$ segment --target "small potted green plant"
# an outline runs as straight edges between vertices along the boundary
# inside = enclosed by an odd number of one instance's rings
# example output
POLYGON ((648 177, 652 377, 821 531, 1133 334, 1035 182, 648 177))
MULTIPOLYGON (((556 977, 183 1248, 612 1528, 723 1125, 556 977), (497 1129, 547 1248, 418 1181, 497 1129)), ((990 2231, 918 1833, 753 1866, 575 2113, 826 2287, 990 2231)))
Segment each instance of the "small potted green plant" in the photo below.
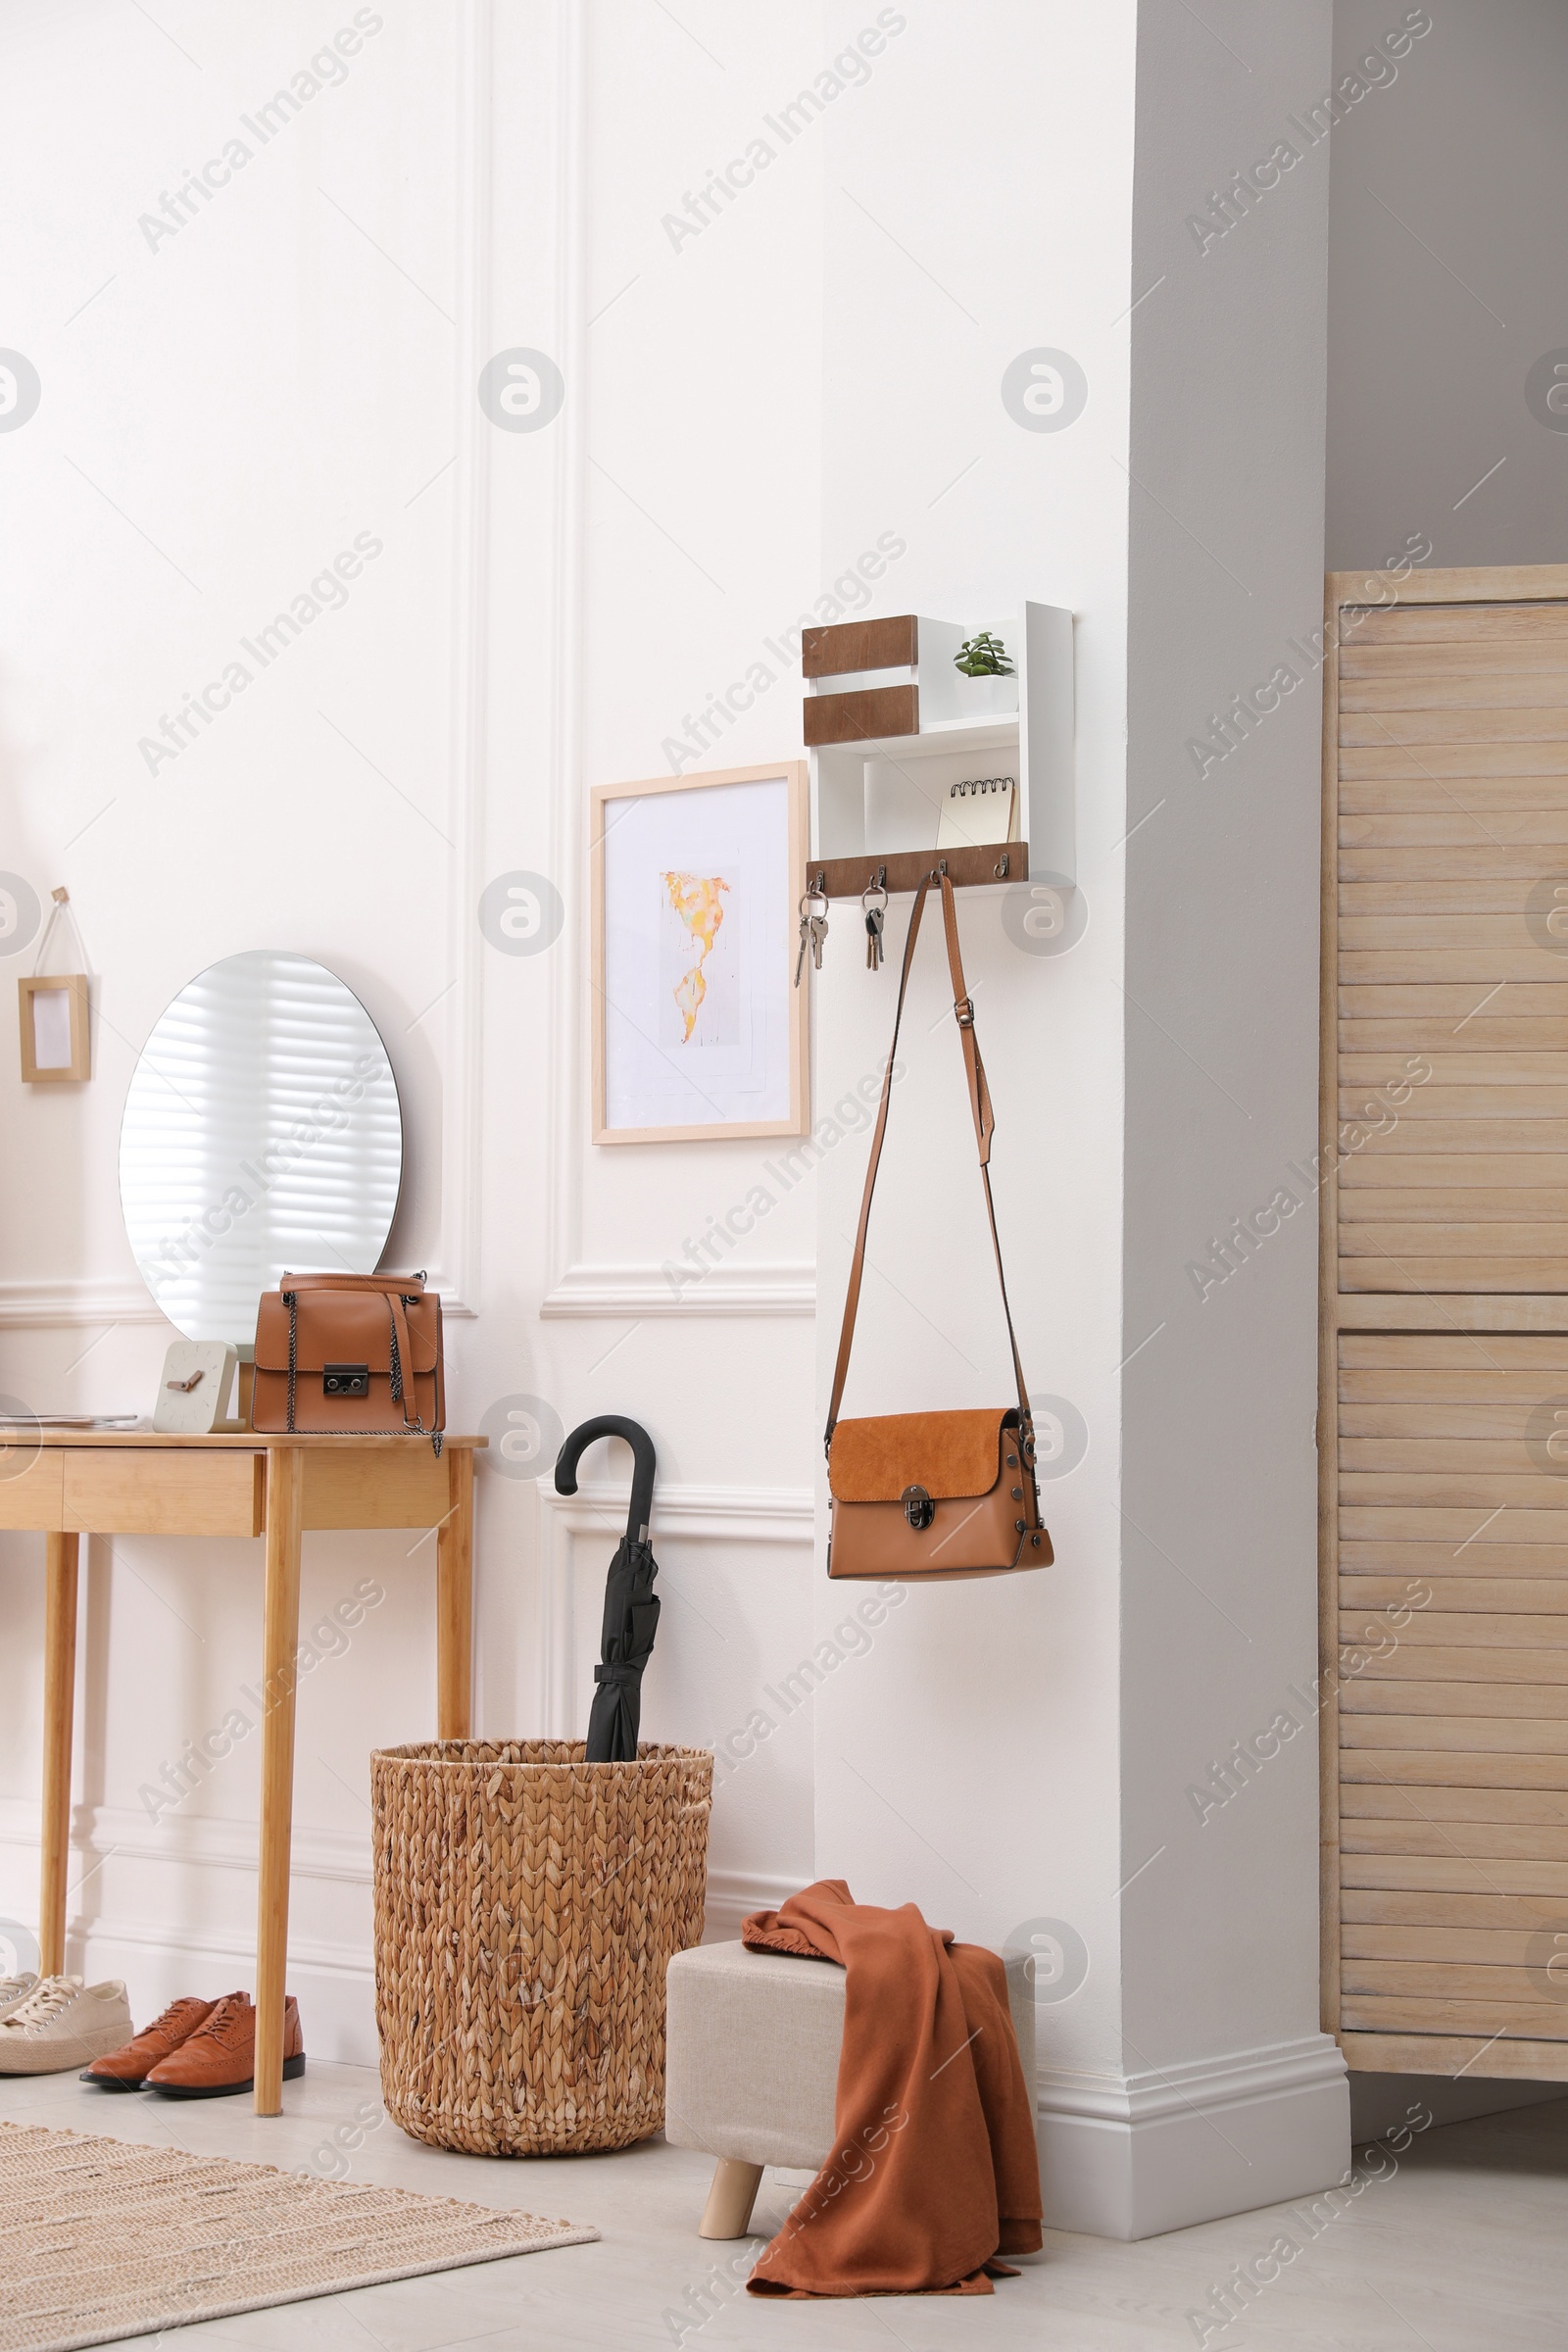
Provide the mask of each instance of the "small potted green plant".
POLYGON ((965 640, 955 658, 955 666, 970 678, 1014 675, 1014 666, 1007 657, 1004 644, 989 631, 982 630, 973 637, 965 640))
POLYGON ((953 662, 960 677, 957 683, 957 708, 964 716, 978 719, 1006 714, 1018 710, 1016 673, 1004 642, 987 629, 964 639, 953 662))

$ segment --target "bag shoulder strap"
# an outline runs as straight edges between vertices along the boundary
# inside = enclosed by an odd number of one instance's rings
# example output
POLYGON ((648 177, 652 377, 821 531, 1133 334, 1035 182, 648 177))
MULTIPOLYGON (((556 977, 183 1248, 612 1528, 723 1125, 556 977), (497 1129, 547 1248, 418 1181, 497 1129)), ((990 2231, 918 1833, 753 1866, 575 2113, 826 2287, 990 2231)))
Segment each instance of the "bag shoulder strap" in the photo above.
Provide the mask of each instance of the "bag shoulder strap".
POLYGON ((991 1141, 995 1124, 988 1085, 974 1026, 974 1015, 963 973, 953 884, 945 869, 922 880, 914 900, 904 954, 894 1026, 871 1147, 851 1269, 824 1441, 829 1449, 847 1379, 861 1286, 871 1203, 888 1118, 894 1065, 907 984, 924 904, 933 880, 940 880, 947 950, 978 1152, 979 1166, 1018 1394, 1023 1437, 1029 1438, 1031 1417, 1022 1366, 1010 1310, 989 1174, 991 1141))

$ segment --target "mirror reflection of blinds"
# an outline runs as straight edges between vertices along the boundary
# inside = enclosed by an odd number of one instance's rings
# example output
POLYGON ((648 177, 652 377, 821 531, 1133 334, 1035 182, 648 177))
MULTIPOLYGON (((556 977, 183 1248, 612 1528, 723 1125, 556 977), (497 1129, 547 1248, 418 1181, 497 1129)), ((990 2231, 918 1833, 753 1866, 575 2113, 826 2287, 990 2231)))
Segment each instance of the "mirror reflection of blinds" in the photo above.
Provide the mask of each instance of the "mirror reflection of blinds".
POLYGON ((204 973, 176 998, 154 1030, 131 1083, 122 1139, 122 1193, 127 1227, 143 1276, 170 1317, 190 1336, 248 1340, 254 1328, 257 1298, 289 1266, 372 1270, 384 1247, 401 1181, 403 1130, 395 1084, 382 1042, 363 1006, 334 975, 304 957, 260 952, 227 959, 204 973))

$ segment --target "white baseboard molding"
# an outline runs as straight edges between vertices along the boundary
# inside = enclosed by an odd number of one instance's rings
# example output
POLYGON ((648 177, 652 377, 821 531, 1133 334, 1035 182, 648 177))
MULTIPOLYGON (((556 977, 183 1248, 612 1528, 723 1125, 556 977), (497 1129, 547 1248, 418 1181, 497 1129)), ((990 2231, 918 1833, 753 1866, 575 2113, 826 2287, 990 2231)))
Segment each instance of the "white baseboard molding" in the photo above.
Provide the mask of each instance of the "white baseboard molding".
POLYGON ((1350 2163, 1349 2090, 1343 2056, 1330 2036, 1315 2034, 1265 2048, 1114 2078, 1043 2070, 1039 2085, 1039 2128, 1046 2223, 1054 2228, 1130 2241, 1317 2192, 1342 2180, 1350 2163))
POLYGON ((704 1943, 738 1940, 745 1918, 758 1910, 776 1909, 792 1894, 809 1882, 809 1874, 781 1878, 710 1869, 708 1878, 704 1943))
MULTIPOLYGON (((117 1976, 126 1980, 134 2022, 142 2022, 178 1995, 196 1993, 208 1999, 229 1990, 255 1991, 255 1938, 237 1932, 217 1931, 194 1925, 107 1916, 68 1937, 67 1966, 93 1982, 117 1976)), ((372 1955, 368 1944, 326 1942, 290 1934, 287 1989, 298 2001, 308 2060, 374 2067, 378 2064, 372 1955)))
POLYGON ((813 1315, 816 1303, 816 1272, 812 1263, 739 1263, 724 1260, 702 1273, 681 1265, 671 1275, 661 1265, 625 1263, 578 1263, 567 1266, 540 1303, 540 1315, 555 1318, 620 1318, 813 1315))
MULTIPOLYGON (((243 1934, 107 1916, 71 1938, 67 1964, 95 1981, 116 1975, 128 1979, 134 2016, 152 2013, 182 1992, 196 1991, 208 1997, 228 1989, 254 1990, 254 1942, 243 1934)), ((308 2056, 326 2062, 376 2068, 380 2059, 375 2029, 373 1953, 368 1943, 327 1941, 290 1934, 288 1987, 299 2001, 308 2056)), ((738 1939, 745 1916, 759 1909, 776 1908, 802 1881, 714 1871, 709 1881, 705 1941, 738 1939)))

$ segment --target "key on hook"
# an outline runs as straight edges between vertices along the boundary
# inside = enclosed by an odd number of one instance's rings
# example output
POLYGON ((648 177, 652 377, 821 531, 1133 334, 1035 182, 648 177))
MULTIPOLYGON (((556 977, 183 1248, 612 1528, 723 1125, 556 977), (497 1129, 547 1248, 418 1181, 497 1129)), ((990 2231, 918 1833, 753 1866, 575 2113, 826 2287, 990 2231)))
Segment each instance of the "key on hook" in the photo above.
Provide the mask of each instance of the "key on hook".
POLYGON ((862 894, 861 902, 866 937, 866 968, 873 971, 880 968, 883 960, 882 936, 886 909, 890 898, 880 879, 872 879, 862 894), (880 905, 871 905, 873 897, 880 897, 880 905))
POLYGON ((826 908, 828 904, 825 894, 814 888, 808 888, 801 899, 799 913, 799 947, 793 984, 798 988, 801 984, 808 948, 811 954, 813 969, 821 970, 822 947, 827 934, 826 908), (808 911, 817 901, 823 912, 808 911))

